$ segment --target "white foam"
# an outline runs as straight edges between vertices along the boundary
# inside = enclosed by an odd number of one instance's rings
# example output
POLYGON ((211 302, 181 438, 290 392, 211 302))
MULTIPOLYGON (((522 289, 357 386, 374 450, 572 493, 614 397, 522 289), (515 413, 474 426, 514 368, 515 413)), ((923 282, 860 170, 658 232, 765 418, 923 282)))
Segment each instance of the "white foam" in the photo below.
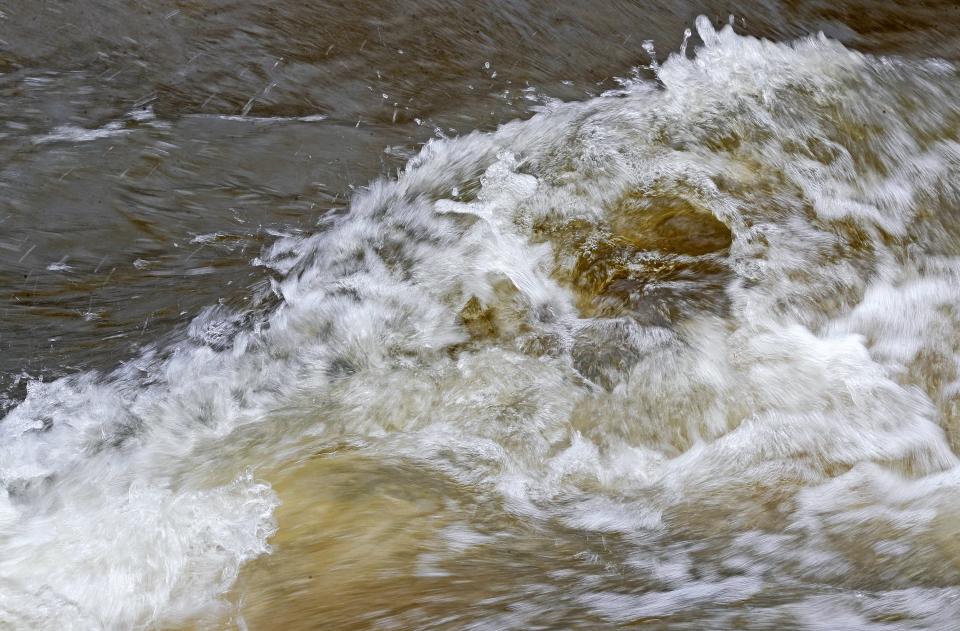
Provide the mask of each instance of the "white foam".
MULTIPOLYGON (((957 457, 951 450, 957 338, 956 246, 928 255, 917 238, 938 203, 957 199, 957 145, 931 141, 948 126, 960 87, 951 66, 870 58, 819 36, 784 45, 740 36, 699 19, 696 26, 705 45, 691 60, 674 54, 655 70, 664 89, 634 78, 608 97, 551 107, 494 132, 430 141, 394 181, 375 181, 314 236, 281 238, 257 259, 284 276, 270 288, 282 304, 250 314, 209 309, 191 326, 189 342, 143 355, 111 375, 87 374, 29 387, 27 397, 0 424, 0 622, 27 627, 124 627, 175 622, 214 606, 244 561, 266 552, 276 498, 248 467, 296 457, 297 439, 320 445, 349 440, 369 456, 413 462, 499 503, 517 519, 623 537, 624 556, 655 559, 657 585, 642 593, 581 590, 577 602, 611 622, 742 602, 785 586, 843 590, 875 572, 875 560, 848 554, 864 524, 891 529, 895 536, 869 543, 891 564, 890 593, 903 594, 912 551, 958 552, 942 544, 943 520, 957 515, 957 457), (722 305, 652 325, 628 311, 613 318, 586 318, 566 277, 578 256, 537 230, 577 222, 595 229, 593 254, 601 253, 615 207, 624 194, 682 200, 730 228, 733 244, 712 260, 731 270, 722 305), (500 319, 485 337, 471 330, 463 314, 468 306, 500 319), (670 539, 719 541, 712 557, 670 539), (905 94, 924 105, 923 117, 904 112, 898 98, 905 94), (945 361, 932 377, 918 368, 933 353, 945 361), (745 525, 742 515, 782 525, 745 525)), ((458 555, 487 540, 465 530, 423 559, 422 572, 443 576, 443 554, 458 555)), ((622 265, 632 273, 682 260, 645 250, 622 265)), ((836 616, 861 624, 863 611, 839 597, 836 616)), ((927 612, 941 596, 920 590, 909 607, 927 612)), ((814 619, 807 594, 783 610, 814 619)), ((697 278, 662 286, 697 293, 697 278)), ((880 596, 877 607, 900 607, 899 596, 880 596)), ((950 570, 935 566, 927 571, 951 582, 950 570)), ((87 139, 67 129, 51 139, 87 139)), ((93 136, 124 131, 110 123, 93 136)))

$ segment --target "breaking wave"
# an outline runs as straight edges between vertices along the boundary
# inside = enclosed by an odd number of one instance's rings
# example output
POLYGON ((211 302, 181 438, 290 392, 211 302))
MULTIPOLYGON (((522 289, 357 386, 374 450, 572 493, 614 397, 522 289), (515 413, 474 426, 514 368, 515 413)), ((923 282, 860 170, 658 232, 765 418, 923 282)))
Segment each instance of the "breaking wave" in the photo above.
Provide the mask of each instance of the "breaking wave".
MULTIPOLYGON (((443 509, 458 529, 419 557, 419 571, 456 575, 458 558, 538 528, 556 539, 603 535, 605 563, 565 558, 524 583, 509 624, 531 625, 559 608, 567 621, 618 624, 654 619, 675 627, 946 628, 960 617, 960 310, 960 114, 960 75, 950 63, 865 56, 822 36, 781 44, 715 30, 701 17, 696 26, 704 45, 690 58, 676 53, 656 69, 657 81, 627 80, 619 91, 582 103, 550 103, 529 120, 427 145, 396 179, 373 182, 313 237, 280 239, 258 261, 275 269, 277 280, 249 312, 210 309, 193 322, 186 342, 148 352, 109 374, 89 373, 31 386, 24 401, 0 421, 0 627, 125 628, 177 624, 221 608, 244 563, 270 552, 279 495, 268 473, 319 454, 348 451, 372 460, 399 462, 465 489, 501 518, 475 519, 453 502, 443 509)), ((418 625, 502 623, 497 609, 468 602, 451 621, 421 612, 418 625)))

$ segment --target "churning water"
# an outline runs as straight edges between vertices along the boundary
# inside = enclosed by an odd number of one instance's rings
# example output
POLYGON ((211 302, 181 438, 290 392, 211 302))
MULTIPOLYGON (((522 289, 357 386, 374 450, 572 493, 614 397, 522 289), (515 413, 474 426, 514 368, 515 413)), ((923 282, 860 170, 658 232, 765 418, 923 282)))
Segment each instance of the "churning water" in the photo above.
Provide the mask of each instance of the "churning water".
MULTIPOLYGON (((346 210, 325 215, 316 231, 278 237, 252 263, 272 275, 249 291, 244 306, 216 305, 194 317, 182 339, 151 345, 118 368, 31 382, 0 423, 0 628, 599 628, 636 625, 673 629, 958 629, 960 618, 960 72, 952 62, 863 54, 823 35, 776 42, 745 36, 700 17, 694 26, 700 40, 594 99, 538 101, 535 115, 488 131, 431 140, 396 173, 356 190, 346 210)), ((94 128, 61 126, 36 138, 36 144, 90 141, 161 132, 168 123, 147 108, 94 128)), ((324 124, 321 116, 301 113, 258 118, 246 108, 242 125, 324 124)))

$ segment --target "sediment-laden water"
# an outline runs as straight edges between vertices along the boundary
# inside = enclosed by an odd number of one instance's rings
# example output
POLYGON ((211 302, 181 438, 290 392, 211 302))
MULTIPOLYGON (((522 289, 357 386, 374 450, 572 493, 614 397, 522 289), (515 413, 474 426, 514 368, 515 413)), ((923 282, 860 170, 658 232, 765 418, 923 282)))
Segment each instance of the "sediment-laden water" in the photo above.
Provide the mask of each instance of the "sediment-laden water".
MULTIPOLYGON (((763 40, 702 15, 661 54, 638 32, 633 46, 647 65, 589 94, 556 96, 512 86, 491 120, 470 119, 473 133, 406 120, 433 138, 389 148, 380 178, 368 163, 362 182, 343 174, 344 194, 310 183, 312 154, 337 156, 336 130, 362 129, 317 106, 258 112, 281 79, 235 111, 204 114, 189 90, 176 117, 148 100, 92 126, 64 123, 39 131, 41 115, 8 126, 10 214, 23 223, 32 186, 69 206, 57 168, 89 169, 80 192, 146 211, 122 216, 137 237, 93 272, 64 254, 5 290, 34 311, 7 310, 8 353, 42 367, 7 371, 6 414, 0 422, 0 628, 201 628, 608 628, 637 625, 669 629, 958 629, 960 612, 960 72, 949 56, 863 52, 823 34, 763 40), (42 336, 58 325, 26 318, 82 302, 66 351, 42 336), (271 160, 271 150, 295 145, 304 170, 271 160), (143 301, 171 315, 164 326, 139 321, 143 301), (157 222, 210 223, 190 239, 157 222), (203 169, 208 186, 177 187, 179 174, 203 169), (95 293, 120 283, 110 302, 95 293)), ((383 130, 412 114, 384 93, 383 130)), ((6 250, 29 262, 29 244, 10 238, 6 250)), ((69 89, 61 75, 36 89, 69 89)), ((497 66, 481 64, 487 92, 497 66)))

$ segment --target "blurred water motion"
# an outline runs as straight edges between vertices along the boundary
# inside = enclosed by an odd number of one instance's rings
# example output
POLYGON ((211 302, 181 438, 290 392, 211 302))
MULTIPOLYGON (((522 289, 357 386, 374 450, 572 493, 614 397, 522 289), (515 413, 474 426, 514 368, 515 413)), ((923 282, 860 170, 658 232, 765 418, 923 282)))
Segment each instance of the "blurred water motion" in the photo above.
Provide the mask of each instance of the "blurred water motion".
POLYGON ((960 629, 960 317, 958 8, 955 3, 837 2, 495 2, 463 6, 431 1, 384 3, 84 0, 0 5, 0 543, 0 628, 600 628, 638 625, 674 629, 960 629))

